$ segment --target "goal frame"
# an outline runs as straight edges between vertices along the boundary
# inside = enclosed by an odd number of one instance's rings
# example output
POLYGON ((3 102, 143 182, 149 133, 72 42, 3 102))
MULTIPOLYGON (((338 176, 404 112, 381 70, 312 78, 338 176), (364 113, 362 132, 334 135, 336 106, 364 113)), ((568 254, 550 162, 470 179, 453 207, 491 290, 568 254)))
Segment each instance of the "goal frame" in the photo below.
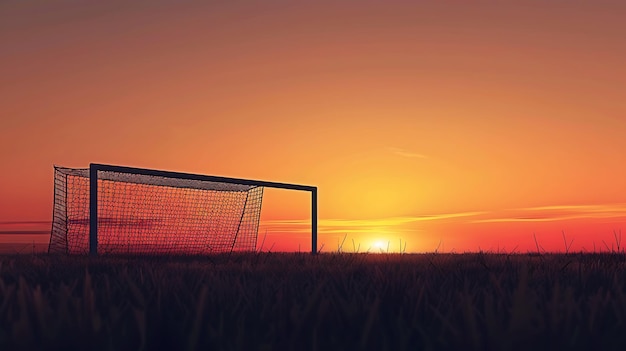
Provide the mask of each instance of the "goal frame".
POLYGON ((92 256, 98 256, 98 172, 115 172, 169 178, 202 181, 216 182, 272 188, 311 192, 311 254, 318 254, 317 243, 317 229, 318 225, 317 212, 317 187, 313 186, 247 179, 204 175, 160 170, 111 165, 95 163, 91 163, 89 169, 89 254, 92 256))

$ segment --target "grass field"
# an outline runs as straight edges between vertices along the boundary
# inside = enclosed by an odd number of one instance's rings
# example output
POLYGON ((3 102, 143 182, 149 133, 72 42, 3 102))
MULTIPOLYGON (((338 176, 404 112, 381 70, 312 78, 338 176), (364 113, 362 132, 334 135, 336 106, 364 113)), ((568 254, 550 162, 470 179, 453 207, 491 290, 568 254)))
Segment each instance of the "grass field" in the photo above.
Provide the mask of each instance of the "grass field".
POLYGON ((0 350, 53 349, 110 350, 162 349, 177 350, 203 349, 208 350, 429 350, 452 349, 475 350, 530 350, 578 349, 626 350, 626 257, 622 254, 515 255, 497 254, 322 254, 318 255, 261 253, 203 258, 61 257, 42 255, 0 256, 0 350))

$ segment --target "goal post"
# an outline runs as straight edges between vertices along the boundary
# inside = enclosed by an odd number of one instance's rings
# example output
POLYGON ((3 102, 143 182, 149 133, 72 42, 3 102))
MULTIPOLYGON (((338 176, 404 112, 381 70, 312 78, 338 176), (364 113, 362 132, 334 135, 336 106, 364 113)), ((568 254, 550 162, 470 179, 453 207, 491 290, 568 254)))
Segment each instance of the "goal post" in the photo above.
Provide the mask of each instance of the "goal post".
POLYGON ((50 253, 88 253, 93 256, 103 252, 138 254, 145 253, 168 254, 198 254, 237 251, 252 251, 256 249, 263 188, 274 188, 309 192, 311 196, 311 253, 317 254, 317 187, 303 185, 167 171, 92 163, 88 169, 78 169, 55 167, 55 180, 53 224, 49 248, 50 253))

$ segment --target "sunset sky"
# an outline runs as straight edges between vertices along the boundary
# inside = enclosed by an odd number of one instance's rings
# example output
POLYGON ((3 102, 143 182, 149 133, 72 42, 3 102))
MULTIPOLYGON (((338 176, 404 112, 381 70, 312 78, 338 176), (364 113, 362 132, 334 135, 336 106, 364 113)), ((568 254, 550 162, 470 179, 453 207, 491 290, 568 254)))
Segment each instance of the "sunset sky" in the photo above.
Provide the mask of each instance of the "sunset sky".
MULTIPOLYGON (((272 1, 123 1, 7 0, 0 3, 0 242, 48 242, 52 214, 53 164, 85 168, 91 162, 312 185, 319 187, 320 245, 332 252, 347 234, 344 251, 360 246, 360 251, 400 250, 400 241, 408 252, 500 250, 536 251, 536 241, 547 251, 564 250, 563 234, 573 250, 605 250, 616 244, 614 233, 626 228, 626 1, 272 1)), ((268 189, 264 200, 260 236, 267 232, 265 250, 310 250, 308 194, 268 189)))

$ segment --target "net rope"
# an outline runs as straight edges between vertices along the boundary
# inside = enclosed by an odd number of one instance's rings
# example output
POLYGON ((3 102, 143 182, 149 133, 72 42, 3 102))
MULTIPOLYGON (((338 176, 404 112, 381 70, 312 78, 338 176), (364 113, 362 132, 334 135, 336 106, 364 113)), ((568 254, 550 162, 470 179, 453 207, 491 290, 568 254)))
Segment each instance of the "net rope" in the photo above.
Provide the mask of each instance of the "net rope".
MULTIPOLYGON (((182 179, 116 172, 100 171, 98 175, 98 253, 129 254, 194 255, 238 251, 254 251, 256 247, 263 191, 263 187, 227 183, 182 179)), ((89 169, 76 169, 55 167, 55 179, 53 225, 49 247, 49 253, 89 254, 89 169)))

